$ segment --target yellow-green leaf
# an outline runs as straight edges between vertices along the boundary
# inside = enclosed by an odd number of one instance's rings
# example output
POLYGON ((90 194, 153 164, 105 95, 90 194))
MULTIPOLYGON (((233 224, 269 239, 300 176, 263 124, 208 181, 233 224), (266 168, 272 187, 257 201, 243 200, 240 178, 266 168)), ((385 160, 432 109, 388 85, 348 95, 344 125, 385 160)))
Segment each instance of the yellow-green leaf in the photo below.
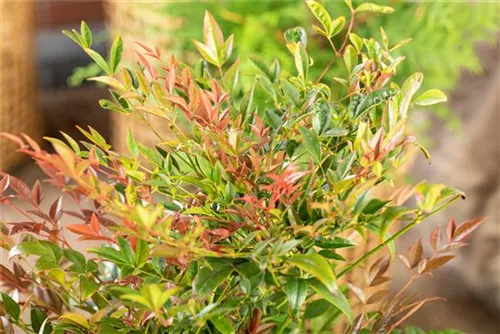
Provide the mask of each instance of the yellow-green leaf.
POLYGON ((70 313, 67 313, 62 315, 59 319, 66 320, 67 320, 88 329, 90 328, 89 324, 86 318, 81 314, 74 312, 70 313))
POLYGON ((332 293, 338 290, 336 279, 335 275, 331 266, 327 260, 318 254, 298 254, 300 255, 295 255, 290 258, 286 261, 292 264, 303 270, 316 278, 326 286, 332 293))
POLYGON ((343 16, 340 17, 332 21, 330 26, 329 35, 331 37, 333 37, 340 33, 344 27, 346 22, 346 18, 343 16))
POLYGON ((331 17, 328 12, 319 2, 311 0, 310 0, 306 2, 306 3, 312 13, 316 18, 323 26, 325 32, 330 32, 330 28, 332 21, 331 17))
POLYGON ((389 14, 395 12, 394 8, 388 6, 384 6, 378 5, 374 3, 363 3, 356 8, 356 12, 368 12, 384 14, 389 14))
POLYGON ((89 48, 84 48, 84 50, 94 61, 97 65, 109 75, 113 74, 112 73, 107 63, 103 57, 100 54, 93 50, 89 48))
POLYGON ((435 104, 448 101, 447 100, 447 96, 441 91, 437 89, 432 89, 425 92, 414 100, 413 103, 418 104, 416 105, 426 106, 435 104))

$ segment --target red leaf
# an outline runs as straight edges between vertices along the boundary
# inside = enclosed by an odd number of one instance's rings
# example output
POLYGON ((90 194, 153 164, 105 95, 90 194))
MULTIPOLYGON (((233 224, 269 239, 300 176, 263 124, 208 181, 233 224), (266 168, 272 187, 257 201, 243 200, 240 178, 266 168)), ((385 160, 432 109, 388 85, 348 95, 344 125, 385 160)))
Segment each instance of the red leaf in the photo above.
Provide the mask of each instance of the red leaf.
POLYGON ((411 268, 410 264, 408 260, 405 256, 398 254, 398 256, 405 266, 409 269, 411 269, 411 268))
POLYGON ((31 191, 31 197, 33 201, 36 205, 39 205, 41 203, 42 199, 42 194, 41 183, 37 180, 34 185, 31 191))
POLYGON ((440 253, 446 253, 460 248, 464 247, 468 245, 468 243, 462 242, 451 242, 451 243, 444 245, 437 251, 440 253))
POLYGON ((7 286, 12 288, 16 288, 22 290, 23 288, 22 284, 23 285, 15 274, 11 272, 8 268, 2 265, 0 265, 0 281, 2 285, 7 286))
POLYGON ((100 230, 100 226, 101 226, 99 221, 96 215, 94 214, 93 213, 90 222, 90 226, 93 231, 98 234, 99 234, 100 230))
POLYGON ((430 235, 430 239, 429 239, 431 247, 436 251, 437 250, 442 239, 441 233, 441 229, 442 228, 438 227, 432 231, 430 235))
POLYGON ((90 226, 86 224, 74 224, 66 226, 67 229, 76 234, 82 235, 93 236, 95 235, 94 231, 90 228, 90 226))
POLYGON ((4 195, 3 194, 8 188, 10 184, 10 179, 9 175, 4 175, 6 176, 3 176, 1 181, 0 182, 0 195, 4 195))
POLYGON ((35 141, 30 137, 26 134, 25 133, 21 133, 24 138, 26 141, 31 147, 35 152, 40 152, 41 150, 41 149, 37 142, 35 141))
POLYGON ((18 195, 27 199, 31 198, 31 190, 27 184, 21 180, 11 175, 9 175, 3 172, 0 172, 0 174, 4 177, 8 177, 9 179, 9 185, 11 189, 15 191, 18 195))
POLYGON ((370 267, 369 274, 369 282, 371 282, 376 278, 382 276, 388 270, 391 260, 391 259, 390 255, 386 255, 378 260, 370 267))
POLYGON ((455 233, 456 228, 456 224, 454 219, 452 218, 448 224, 447 229, 447 233, 448 239, 450 242, 453 238, 455 233))
POLYGON ((409 265, 410 263, 410 268, 415 268, 421 260, 423 255, 423 249, 421 239, 417 239, 409 248, 408 253, 409 265))
POLYGON ((477 218, 469 220, 468 220, 462 223, 456 228, 453 238, 453 240, 459 242, 465 240, 474 230, 478 228, 482 221, 483 221, 487 218, 484 217, 479 217, 481 218, 477 218))
POLYGON ((175 80, 176 78, 175 69, 172 65, 172 68, 171 66, 167 75, 165 85, 166 83, 166 88, 169 93, 173 93, 172 92, 175 86, 175 80))
POLYGON ((3 132, 1 132, 0 135, 1 136, 6 138, 16 143, 20 146, 20 148, 24 147, 24 143, 20 137, 13 135, 9 133, 3 132))
POLYGON ((62 198, 60 195, 53 203, 50 208, 49 213, 50 218, 54 221, 58 221, 61 218, 62 214, 62 198))
POLYGON ((455 255, 445 255, 443 256, 434 257, 429 259, 428 258, 427 264, 424 271, 422 272, 429 272, 438 268, 442 266, 454 258, 455 258, 455 255))

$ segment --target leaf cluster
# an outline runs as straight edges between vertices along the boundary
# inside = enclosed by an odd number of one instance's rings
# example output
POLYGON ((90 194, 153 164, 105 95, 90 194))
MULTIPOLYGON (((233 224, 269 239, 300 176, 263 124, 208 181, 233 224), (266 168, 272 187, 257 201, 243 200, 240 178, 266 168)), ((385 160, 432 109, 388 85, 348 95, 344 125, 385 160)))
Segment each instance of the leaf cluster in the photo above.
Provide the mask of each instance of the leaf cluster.
MULTIPOLYGON (((159 48, 138 43, 138 65, 120 68, 122 44, 118 37, 107 59, 91 49, 92 33, 84 22, 80 31, 66 32, 108 75, 91 78, 108 86, 111 98, 99 101, 103 108, 128 115, 147 124, 159 140, 154 147, 144 146, 129 132, 126 138, 128 153, 117 153, 95 129, 79 129, 87 139, 78 143, 63 132, 64 140, 49 138, 55 153, 44 151, 28 136, 4 135, 19 144, 19 151, 30 155, 48 176, 48 181, 65 193, 45 210, 41 182, 31 187, 13 176, 2 173, 0 202, 21 212, 25 220, 2 224, 1 244, 14 262, 13 271, 2 266, 2 282, 12 292, 4 295, 0 310, 5 328, 16 326, 29 333, 275 333, 326 332, 339 321, 347 321, 351 332, 393 330, 423 302, 391 297, 384 289, 366 298, 357 293, 364 305, 385 302, 374 315, 359 307, 350 291, 363 290, 344 280, 347 273, 363 269, 364 261, 386 248, 390 253, 368 268, 367 285, 374 287, 387 281, 385 274, 396 256, 394 240, 418 224, 464 195, 455 189, 423 182, 411 187, 401 188, 385 198, 376 194, 381 186, 393 186, 392 178, 413 146, 424 150, 404 128, 413 105, 430 105, 447 99, 438 89, 418 94, 424 74, 414 73, 399 85, 392 79, 402 58, 393 56, 394 46, 354 35, 350 28, 339 42, 331 39, 339 35, 345 20, 332 17, 320 3, 309 1, 308 6, 321 25, 316 30, 332 45, 331 60, 344 65, 348 75, 340 79, 349 89, 341 98, 333 91, 334 87, 322 81, 330 66, 326 66, 318 77, 313 74, 314 61, 309 54, 303 28, 285 32, 286 46, 295 67, 291 73, 282 69, 278 57, 270 63, 256 56, 250 59, 259 72, 241 99, 235 88, 240 77, 239 60, 231 61, 233 36, 226 39, 211 13, 205 13, 203 42, 195 42, 202 58, 193 68, 172 56, 165 57, 159 48), (359 247, 353 237, 380 239, 380 244, 357 259, 345 259, 344 249, 359 247), (67 233, 77 234, 79 242, 93 241, 93 248, 67 242, 67 233), (168 127, 170 134, 164 139, 156 129, 168 127), (73 201, 78 209, 67 209, 63 201, 73 201), (20 210, 18 201, 25 201, 31 210, 20 210), (61 226, 63 216, 75 221, 69 225, 61 226), (415 206, 403 206, 413 196, 417 200, 415 206), (11 238, 18 233, 23 240, 16 245, 11 238), (253 98, 258 91, 266 97, 262 102, 253 98), (393 234, 397 222, 404 222, 404 227, 393 234), (20 316, 30 309, 30 321, 20 316)), ((420 243, 413 246, 406 262, 421 275, 435 269, 451 259, 445 252, 464 246, 463 239, 478 226, 480 219, 448 227, 449 241, 443 246, 437 230, 432 234, 433 257, 424 258, 420 243)), ((351 12, 391 12, 390 8, 366 3, 357 7, 346 1, 351 12)))

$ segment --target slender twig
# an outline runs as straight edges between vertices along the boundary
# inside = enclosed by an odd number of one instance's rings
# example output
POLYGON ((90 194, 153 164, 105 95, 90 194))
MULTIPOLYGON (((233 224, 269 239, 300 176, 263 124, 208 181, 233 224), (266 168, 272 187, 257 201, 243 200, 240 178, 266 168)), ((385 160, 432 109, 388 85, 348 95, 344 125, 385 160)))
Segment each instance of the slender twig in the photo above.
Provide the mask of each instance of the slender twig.
POLYGON ((376 253, 384 247, 389 243, 395 240, 403 235, 414 227, 420 223, 420 221, 440 211, 462 197, 461 193, 460 195, 455 196, 454 198, 435 209, 429 213, 424 215, 418 216, 409 224, 403 228, 386 240, 366 253, 351 264, 345 267, 337 276, 339 278, 352 270, 361 264, 367 259, 371 256, 376 253))
POLYGON ((342 52, 346 45, 350 34, 352 30, 354 22, 356 11, 352 9, 351 10, 351 19, 349 24, 348 29, 343 42, 339 50, 339 53, 343 53, 342 52))

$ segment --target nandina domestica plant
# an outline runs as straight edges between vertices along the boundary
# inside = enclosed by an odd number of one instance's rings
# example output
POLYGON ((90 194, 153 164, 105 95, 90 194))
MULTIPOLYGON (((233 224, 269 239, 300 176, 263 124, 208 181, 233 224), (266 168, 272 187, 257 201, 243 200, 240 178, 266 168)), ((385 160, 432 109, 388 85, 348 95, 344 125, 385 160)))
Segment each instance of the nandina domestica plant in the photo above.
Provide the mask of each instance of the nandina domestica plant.
MULTIPOLYGON (((2 265, 2 282, 9 291, 2 293, 1 313, 3 330, 12 332, 16 326, 27 333, 330 333, 336 324, 346 323, 347 333, 390 333, 430 299, 404 295, 410 283, 453 259, 452 251, 465 245, 465 239, 483 219, 471 219, 457 226, 451 219, 444 239, 439 228, 429 237, 431 251, 426 256, 420 239, 400 259, 410 270, 409 283, 397 292, 387 291, 388 269, 396 258, 395 239, 464 195, 443 185, 420 184, 396 189, 389 196, 377 197, 379 187, 392 184, 391 177, 404 160, 409 149, 418 145, 415 138, 405 133, 405 122, 412 105, 428 105, 447 100, 439 90, 429 90, 415 97, 424 77, 420 72, 409 77, 401 86, 391 81, 402 58, 392 58, 388 37, 382 32, 382 42, 353 35, 351 23, 340 45, 332 44, 332 62, 343 62, 349 74, 342 81, 349 86, 348 95, 333 101, 330 87, 320 81, 328 72, 328 66, 317 79, 309 74, 314 62, 307 54, 305 31, 298 26, 286 32, 285 38, 296 67, 296 73, 282 73, 279 58, 270 65, 262 60, 255 61, 260 71, 252 88, 241 98, 232 93, 239 76, 238 59, 232 59, 233 35, 226 38, 209 12, 204 19, 203 42, 194 41, 203 59, 194 69, 152 47, 138 43, 138 67, 119 68, 123 45, 117 37, 107 60, 92 49, 92 33, 84 22, 80 31, 66 32, 108 75, 92 79, 110 87, 111 99, 100 101, 102 107, 145 121, 159 138, 156 147, 147 147, 136 141, 131 132, 127 137, 128 154, 118 154, 95 129, 80 129, 89 140, 79 143, 63 133, 66 141, 48 137, 56 153, 46 152, 27 136, 4 135, 19 143, 19 151, 29 154, 49 177, 49 182, 64 191, 47 212, 42 209, 43 191, 39 181, 32 188, 13 176, 1 173, 2 202, 19 211, 26 219, 2 225, 2 243, 14 265, 12 270, 2 265), (344 257, 343 249, 365 248, 354 242, 354 236, 380 239, 378 245, 354 259, 344 257), (80 241, 94 241, 92 249, 66 241, 67 232, 78 235, 80 241), (258 104, 252 99, 258 88, 269 98, 258 104), (155 129, 169 127, 171 136, 163 139, 155 129), (345 279, 352 272, 365 278, 356 282, 345 279), (74 201, 80 210, 65 209, 65 201, 74 201), (19 208, 19 199, 32 207, 28 211, 19 208), (150 123, 150 114, 162 119, 162 123, 150 123), (23 238, 17 245, 11 238, 16 234, 23 238), (62 217, 75 222, 61 226, 62 217), (414 206, 403 206, 414 197, 414 206)), ((310 0, 307 4, 320 24, 314 29, 329 40, 342 32, 343 20, 335 19, 318 3, 310 0)), ((387 7, 365 3, 351 11, 387 12, 387 7)))

